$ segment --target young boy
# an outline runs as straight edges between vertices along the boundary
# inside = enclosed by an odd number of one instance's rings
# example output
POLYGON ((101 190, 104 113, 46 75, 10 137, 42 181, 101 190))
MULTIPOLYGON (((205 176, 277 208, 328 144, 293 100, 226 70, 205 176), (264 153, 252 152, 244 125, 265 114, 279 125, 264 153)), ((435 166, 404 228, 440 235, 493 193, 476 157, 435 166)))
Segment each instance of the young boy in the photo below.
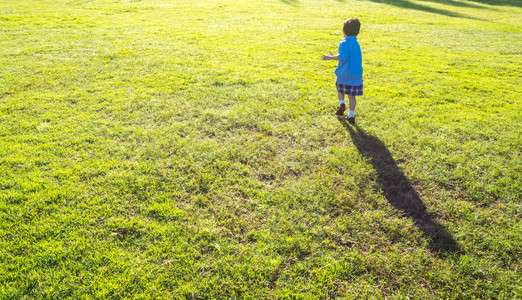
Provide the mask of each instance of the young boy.
POLYGON ((334 60, 338 61, 338 65, 335 71, 336 77, 336 85, 338 93, 338 97, 340 103, 336 114, 341 117, 346 109, 344 99, 347 94, 349 99, 349 111, 348 120, 351 124, 355 124, 355 118, 356 96, 363 95, 363 81, 362 76, 363 74, 361 49, 356 37, 359 33, 360 29, 360 21, 356 18, 352 17, 344 22, 343 29, 344 38, 340 43, 338 52, 340 54, 335 55, 330 52, 329 55, 323 55, 322 60, 334 60))

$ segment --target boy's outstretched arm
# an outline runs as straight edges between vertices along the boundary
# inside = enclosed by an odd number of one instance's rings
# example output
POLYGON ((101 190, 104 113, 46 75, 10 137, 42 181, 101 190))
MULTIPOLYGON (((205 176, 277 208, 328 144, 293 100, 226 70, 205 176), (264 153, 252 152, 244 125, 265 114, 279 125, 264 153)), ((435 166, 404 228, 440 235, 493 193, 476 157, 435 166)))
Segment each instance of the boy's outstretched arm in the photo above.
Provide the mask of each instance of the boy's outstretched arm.
POLYGON ((333 60, 340 61, 342 60, 337 57, 339 56, 332 54, 334 53, 329 52, 329 55, 322 55, 322 59, 325 60, 333 60))

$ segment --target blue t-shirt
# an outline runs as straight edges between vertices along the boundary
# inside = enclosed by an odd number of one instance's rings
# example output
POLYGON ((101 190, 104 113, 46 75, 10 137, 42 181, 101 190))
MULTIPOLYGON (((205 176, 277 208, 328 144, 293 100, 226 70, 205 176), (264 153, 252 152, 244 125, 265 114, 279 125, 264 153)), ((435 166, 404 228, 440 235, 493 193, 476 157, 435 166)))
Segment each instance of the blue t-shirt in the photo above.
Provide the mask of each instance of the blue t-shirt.
POLYGON ((338 58, 342 60, 338 62, 338 65, 335 72, 337 78, 337 82, 343 84, 354 86, 359 86, 363 84, 362 74, 363 74, 361 49, 356 37, 357 36, 348 36, 340 42, 338 58))

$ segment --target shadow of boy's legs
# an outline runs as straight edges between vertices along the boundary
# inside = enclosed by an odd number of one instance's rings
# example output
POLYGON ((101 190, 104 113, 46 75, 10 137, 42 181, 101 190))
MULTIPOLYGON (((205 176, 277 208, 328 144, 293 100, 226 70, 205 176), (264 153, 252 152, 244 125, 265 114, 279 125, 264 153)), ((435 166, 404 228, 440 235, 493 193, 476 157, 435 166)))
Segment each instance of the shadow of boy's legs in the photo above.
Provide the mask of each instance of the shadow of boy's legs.
POLYGON ((366 134, 360 127, 349 125, 345 119, 338 119, 350 134, 354 144, 361 154, 369 159, 378 176, 377 181, 382 188, 384 196, 393 207, 403 212, 404 215, 412 219, 414 223, 421 231, 423 235, 429 242, 431 251, 441 254, 457 253, 459 248, 455 240, 447 230, 427 213, 426 208, 421 198, 408 179, 400 169, 387 148, 384 143, 374 136, 366 134))

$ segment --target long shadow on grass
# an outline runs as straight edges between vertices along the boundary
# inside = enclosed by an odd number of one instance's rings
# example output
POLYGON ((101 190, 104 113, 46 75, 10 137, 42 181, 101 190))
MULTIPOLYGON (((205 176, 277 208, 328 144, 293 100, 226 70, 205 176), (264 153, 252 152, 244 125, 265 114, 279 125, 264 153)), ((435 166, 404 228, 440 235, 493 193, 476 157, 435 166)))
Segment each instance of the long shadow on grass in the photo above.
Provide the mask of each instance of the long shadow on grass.
POLYGON ((473 2, 490 5, 499 6, 509 6, 522 7, 522 2, 519 0, 468 0, 468 2, 473 2))
MULTIPOLYGON (((472 16, 468 16, 455 12, 449 10, 436 8, 424 5, 417 2, 413 2, 408 0, 369 0, 373 2, 381 3, 403 8, 418 10, 430 13, 438 14, 451 17, 459 18, 463 18, 477 20, 481 20, 472 16)), ((476 5, 465 3, 444 1, 438 0, 433 0, 429 2, 436 2, 450 4, 456 6, 472 7, 476 7, 476 5), (460 3, 457 5, 454 3, 460 3)))
POLYGON ((414 223, 421 231, 423 235, 429 242, 430 250, 442 256, 450 254, 457 254, 459 251, 459 246, 451 234, 440 224, 427 213, 426 208, 421 198, 406 176, 400 169, 387 148, 383 142, 376 137, 368 134, 358 126, 353 127, 349 125, 345 119, 338 119, 341 123, 351 135, 354 144, 360 153, 370 161, 378 176, 377 182, 382 188, 384 195, 391 205, 404 213, 404 215, 412 219, 414 223))

